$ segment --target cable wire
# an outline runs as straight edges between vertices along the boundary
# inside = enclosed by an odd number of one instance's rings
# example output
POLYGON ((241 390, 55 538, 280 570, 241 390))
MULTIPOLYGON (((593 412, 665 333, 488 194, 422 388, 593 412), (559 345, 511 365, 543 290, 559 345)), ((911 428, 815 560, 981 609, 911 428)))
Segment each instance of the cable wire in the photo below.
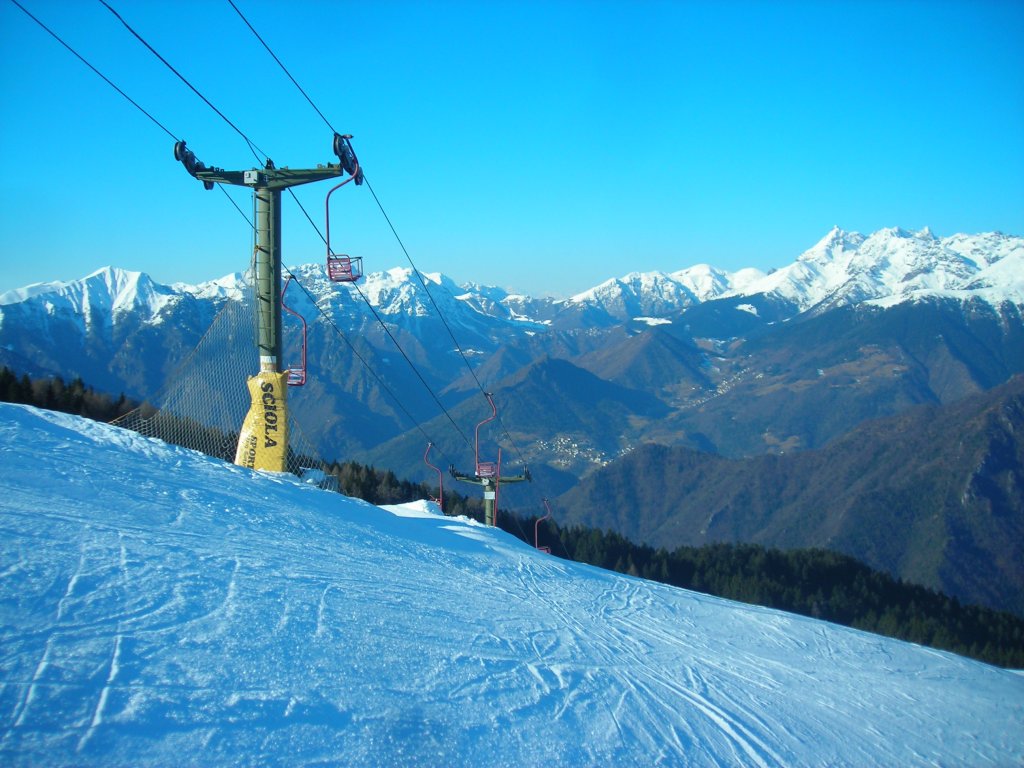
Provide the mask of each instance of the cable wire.
MULTIPOLYGON (((412 422, 420 433, 431 443, 433 442, 422 426, 412 415, 398 396, 394 393, 355 347, 334 321, 324 310, 314 296, 286 266, 282 265, 283 271, 288 274, 306 295, 321 316, 335 331, 378 383, 395 402, 408 419, 412 422)), ((444 455, 443 449, 437 448, 444 455)))
MULTIPOLYGON (((289 276, 308 298, 318 313, 350 349, 354 356, 360 361, 370 374, 390 397, 421 434, 431 443, 433 442, 422 426, 408 410, 402 401, 381 378, 366 359, 362 356, 340 328, 321 306, 319 302, 299 279, 288 267, 282 264, 282 270, 289 276)), ((250 225, 254 234, 254 259, 256 247, 255 242, 256 227, 225 190, 224 190, 229 199, 250 225)), ((254 269, 254 260, 250 264, 250 269, 254 269)), ((444 455, 444 451, 438 446, 439 451, 444 455)))
POLYGON ((16 0, 9 0, 71 53, 90 69, 168 135, 177 142, 178 137, 146 110, 129 96, 52 30, 24 7, 16 0))
MULTIPOLYGON (((287 267, 283 267, 309 299, 319 313, 349 347, 356 358, 362 363, 377 382, 429 443, 433 442, 420 423, 412 415, 401 400, 382 379, 364 357, 358 351, 333 320, 323 309, 309 291, 287 267)), ((16 0, 9 0, 39 26, 170 137, 176 142, 180 141, 178 137, 73 48, 51 29, 16 0)), ((198 95, 219 115, 244 138, 251 149, 259 149, 228 118, 197 90, 171 65, 128 25, 120 15, 103 0, 98 0, 122 22, 127 29, 198 95)), ((370 308, 381 325, 440 406, 440 402, 401 347, 379 317, 366 297, 359 291, 360 295, 370 308)), ((256 228, 253 222, 226 190, 219 182, 218 186, 231 204, 239 213, 254 232, 256 228)), ((323 240, 323 235, 289 187, 290 192, 304 214, 323 240)), ((468 444, 468 439, 451 417, 450 413, 441 405, 452 424, 468 444)), ((440 453, 446 458, 443 449, 435 444, 440 453)), ((292 78, 293 82, 305 96, 305 93, 292 78)), ((306 96, 315 110, 315 104, 306 96)), ((253 28, 253 33, 263 42, 253 28)), ((231 3, 240 16, 241 12, 231 3)), ((275 57, 284 70, 284 65, 275 57)))
MULTIPOLYGON (((397 349, 455 429, 467 444, 471 444, 468 438, 455 421, 449 412, 404 350, 368 299, 354 282, 354 288, 363 300, 381 327, 394 344, 397 349)), ((338 133, 283 63, 232 0, 228 2, 252 33, 281 68, 295 86, 332 132, 338 133)), ((326 244, 326 239, 318 227, 292 190, 288 188, 290 194, 316 232, 326 244)))
MULTIPOLYGON (((16 0, 9 0, 58 42, 133 106, 137 109, 176 142, 179 141, 178 137, 148 111, 132 98, 66 42, 50 28, 30 12, 16 0)), ((223 185, 218 183, 218 186, 228 199, 231 204, 235 207, 250 226, 254 227, 253 223, 225 189, 223 185)))
MULTIPOLYGON (((364 181, 432 305, 482 394, 486 396, 487 392, 454 334, 447 320, 426 284, 422 274, 413 261, 390 218, 364 173, 364 181)), ((370 309, 383 329, 452 424, 469 446, 471 443, 412 362, 362 291, 354 285, 358 293, 370 309)), ((331 124, 283 63, 235 4, 233 0, 227 0, 230 5, 332 132, 338 134, 331 124)), ((512 446, 522 463, 526 464, 524 456, 499 415, 498 421, 506 438, 512 446)), ((291 195, 322 240, 326 240, 293 191, 289 188, 291 195)))
POLYGON ((333 133, 338 133, 301 86, 252 25, 232 0, 227 1, 242 20, 267 51, 313 108, 331 131, 333 133))
MULTIPOLYGON (((469 361, 464 351, 455 336, 448 322, 429 289, 423 276, 411 257, 392 222, 375 192, 369 180, 364 173, 364 182, 369 190, 406 258, 413 270, 456 348, 482 394, 486 395, 486 390, 469 361)), ((501 426, 503 432, 524 465, 526 464, 525 457, 509 433, 500 415, 498 415, 498 422, 501 426)))
MULTIPOLYGON (((123 17, 104 0, 97 0, 106 8, 122 23, 129 32, 163 63, 217 114, 244 139, 256 158, 258 162, 263 162, 257 153, 257 151, 264 156, 264 159, 270 157, 253 143, 244 132, 240 129, 196 88, 174 67, 162 56, 133 28, 127 22, 123 17)), ((367 297, 359 290, 358 286, 354 286, 359 294, 367 305, 371 310, 378 322, 395 345, 403 357, 426 388, 432 397, 446 415, 456 430, 468 444, 468 439, 456 423, 422 375, 394 336, 384 323, 375 309, 370 303, 367 297)), ((323 239, 325 238, 301 204, 291 188, 287 188, 291 195, 319 235, 323 239)), ((378 376, 358 354, 353 346, 348 342, 348 338, 343 337, 353 351, 364 363, 374 376, 378 376)), ((401 403, 396 399, 402 409, 419 428, 419 423, 413 418, 401 403)), ((242 16, 246 23, 261 42, 263 41, 244 17, 242 16)), ((287 70, 275 55, 275 59, 282 68, 287 74, 287 70)), ((239 207, 239 211, 248 222, 249 220, 239 207)), ((265 42, 264 45, 273 57, 273 54, 265 42)), ((288 73, 293 82, 299 87, 297 83, 288 73)), ((313 300, 314 305, 320 309, 318 304, 313 300)), ((234 204, 233 198, 232 200, 228 194, 229 200, 234 204)), ((300 86, 299 90, 305 93, 300 86)), ((242 14, 235 8, 237 13, 242 14)), ((321 314, 325 315, 321 309, 321 314)), ((231 7, 235 7, 233 3, 231 7)), ((249 222, 251 226, 253 222, 249 222)), ((340 330, 335 327, 340 333, 340 330)), ((227 194, 226 190, 223 191, 227 194)))
MULTIPOLYGON (((360 289, 357 284, 352 283, 353 287, 373 314, 378 323, 390 339, 441 410, 446 416, 454 428, 468 445, 472 445, 468 438, 455 421, 452 416, 404 350, 401 345, 384 322, 377 311, 368 298, 360 289)), ((325 237, 292 190, 288 188, 289 192, 294 200, 322 240, 326 243, 325 237)))
POLYGON ((246 213, 240 207, 227 191, 224 185, 218 182, 217 185, 221 190, 230 202, 255 232, 256 226, 246 213))
POLYGON ((124 25, 126 29, 202 100, 233 129, 242 137, 259 163, 263 164, 270 157, 250 140, 248 136, 229 119, 176 69, 145 40, 135 29, 131 27, 123 17, 104 0, 97 0, 106 8, 124 25), (263 154, 263 160, 258 156, 263 154))

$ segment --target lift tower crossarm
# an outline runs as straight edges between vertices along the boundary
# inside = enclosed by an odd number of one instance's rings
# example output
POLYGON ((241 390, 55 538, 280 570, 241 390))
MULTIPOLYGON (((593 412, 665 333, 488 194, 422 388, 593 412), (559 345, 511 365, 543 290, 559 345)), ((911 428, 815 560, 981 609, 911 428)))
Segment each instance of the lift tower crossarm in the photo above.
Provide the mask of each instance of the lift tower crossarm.
POLYGON ((197 170, 192 174, 197 179, 206 183, 216 183, 272 190, 277 190, 343 176, 346 172, 340 164, 329 164, 312 169, 297 169, 268 167, 243 171, 227 171, 216 168, 197 170))
POLYGON ((340 162, 336 164, 329 163, 310 169, 277 168, 269 158, 264 168, 239 171, 228 171, 215 167, 208 167, 197 158, 182 140, 174 145, 174 156, 208 191, 217 183, 249 187, 253 190, 256 218, 256 256, 255 261, 256 305, 260 370, 266 372, 277 372, 281 370, 282 344, 280 332, 281 314, 281 189, 352 174, 358 184, 363 179, 348 136, 335 135, 334 150, 340 162))
MULTIPOLYGON (((511 476, 500 476, 500 469, 494 476, 482 476, 476 473, 472 474, 462 473, 455 469, 454 465, 449 465, 449 473, 455 480, 472 484, 481 485, 484 493, 484 523, 488 526, 496 526, 496 511, 498 490, 501 485, 520 482, 532 482, 532 477, 528 468, 524 468, 523 474, 511 476)), ((498 464, 500 468, 500 448, 498 464)))

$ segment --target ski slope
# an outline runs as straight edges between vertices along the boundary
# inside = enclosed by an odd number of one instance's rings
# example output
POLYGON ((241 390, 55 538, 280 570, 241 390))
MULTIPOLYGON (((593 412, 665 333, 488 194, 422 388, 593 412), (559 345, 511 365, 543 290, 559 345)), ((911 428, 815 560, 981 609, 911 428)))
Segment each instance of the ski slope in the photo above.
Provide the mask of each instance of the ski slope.
POLYGON ((316 489, 289 476, 257 474, 112 427, 26 407, 0 404, 0 763, 7 765, 684 766, 813 766, 1014 765, 1024 761, 1024 676, 959 657, 784 613, 741 605, 561 560, 535 551, 500 531, 435 514, 423 503, 384 509, 316 489))

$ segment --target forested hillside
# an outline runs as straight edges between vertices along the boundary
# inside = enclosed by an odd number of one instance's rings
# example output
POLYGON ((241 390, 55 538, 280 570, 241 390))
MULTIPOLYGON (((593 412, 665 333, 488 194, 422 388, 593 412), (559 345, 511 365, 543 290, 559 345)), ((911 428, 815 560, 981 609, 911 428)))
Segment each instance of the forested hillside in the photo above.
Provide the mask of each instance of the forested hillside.
POLYGON ((1024 377, 1018 376, 1003 385, 944 406, 922 406, 890 418, 868 422, 821 449, 735 460, 679 447, 647 445, 605 467, 559 499, 566 522, 616 530, 632 540, 670 549, 719 542, 748 542, 783 548, 824 548, 842 552, 894 576, 957 596, 960 600, 1024 614, 1024 433, 1024 377))
POLYGON ((68 383, 57 377, 32 380, 28 375, 18 375, 5 366, 0 369, 0 401, 33 405, 39 407, 79 415, 99 421, 108 422, 132 410, 137 404, 127 400, 123 394, 116 398, 104 393, 98 392, 85 385, 80 377, 68 383))

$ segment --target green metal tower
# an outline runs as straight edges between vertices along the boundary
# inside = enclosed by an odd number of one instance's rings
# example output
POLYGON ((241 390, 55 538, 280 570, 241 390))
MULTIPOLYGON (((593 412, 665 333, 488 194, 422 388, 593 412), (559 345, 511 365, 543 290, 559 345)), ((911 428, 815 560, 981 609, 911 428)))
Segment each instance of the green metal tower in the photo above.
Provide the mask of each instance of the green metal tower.
MULTIPOLYGON (((348 180, 362 184, 362 174, 350 142, 351 136, 334 134, 333 150, 340 163, 323 165, 310 169, 277 168, 268 157, 263 168, 236 171, 204 166, 182 140, 175 144, 174 155, 192 176, 201 181, 208 191, 217 183, 249 187, 253 190, 256 234, 255 275, 257 342, 260 371, 247 382, 251 400, 250 409, 241 428, 235 463, 255 469, 286 472, 288 452, 287 372, 282 370, 282 333, 281 191, 294 186, 350 175, 348 180)), ((332 255, 328 244, 328 264, 332 255)))

